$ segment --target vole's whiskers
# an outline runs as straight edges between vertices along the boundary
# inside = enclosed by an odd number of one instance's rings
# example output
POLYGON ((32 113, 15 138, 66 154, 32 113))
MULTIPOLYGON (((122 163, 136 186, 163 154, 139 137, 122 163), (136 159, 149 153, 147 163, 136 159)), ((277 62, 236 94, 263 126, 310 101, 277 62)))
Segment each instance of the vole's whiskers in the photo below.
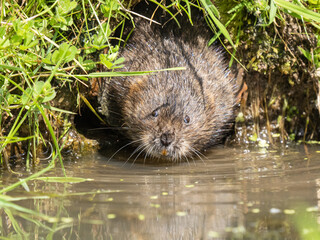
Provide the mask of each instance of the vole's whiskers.
POLYGON ((127 127, 99 127, 101 128, 96 128, 88 129, 88 131, 93 131, 108 130, 127 130, 131 128, 127 127))
POLYGON ((149 148, 145 154, 144 160, 144 164, 145 164, 146 158, 150 156, 148 155, 151 155, 151 153, 153 150, 155 146, 154 145, 150 148, 149 148))
POLYGON ((192 159, 194 165, 196 166, 196 162, 193 156, 192 155, 191 153, 190 156, 191 160, 192 159))
MULTIPOLYGON (((189 167, 190 167, 190 163, 188 158, 187 155, 184 155, 184 157, 186 161, 187 162, 189 167)), ((182 162, 182 159, 181 160, 182 162)))
POLYGON ((143 146, 142 149, 140 147, 141 150, 137 155, 131 165, 132 167, 133 165, 138 158, 141 154, 141 153, 145 151, 148 147, 147 145, 141 145, 143 146))
POLYGON ((108 110, 109 112, 115 115, 118 115, 120 118, 117 119, 122 119, 122 117, 121 113, 115 112, 117 111, 108 110))
POLYGON ((144 144, 140 144, 131 154, 127 159, 123 165, 123 166, 130 160, 133 155, 143 148, 144 148, 144 144))
POLYGON ((139 140, 132 141, 118 149, 108 160, 109 161, 120 151, 126 147, 130 145, 134 144, 140 141, 141 141, 141 139, 137 139, 139 140))
POLYGON ((189 148, 193 154, 194 153, 204 164, 205 162, 202 157, 206 158, 207 160, 207 157, 198 150, 191 146, 189 146, 189 148))

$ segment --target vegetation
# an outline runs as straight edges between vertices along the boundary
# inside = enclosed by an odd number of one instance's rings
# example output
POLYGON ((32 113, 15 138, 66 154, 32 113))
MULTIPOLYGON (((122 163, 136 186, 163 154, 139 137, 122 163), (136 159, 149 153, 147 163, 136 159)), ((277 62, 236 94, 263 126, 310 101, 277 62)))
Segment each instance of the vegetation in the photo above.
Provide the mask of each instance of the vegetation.
POLYGON ((320 4, 315 1, 295 1, 291 2, 275 0, 273 1, 224 1, 218 2, 221 15, 221 21, 225 23, 229 32, 236 44, 236 48, 233 52, 245 67, 244 80, 248 86, 248 90, 242 100, 240 113, 238 117, 237 132, 237 139, 240 143, 247 143, 266 146, 276 143, 286 143, 293 140, 295 141, 319 143, 319 130, 318 123, 320 106, 319 95, 318 55, 319 35, 319 14, 317 10, 320 4))
MULTIPOLYGON (((54 168, 58 158, 64 171, 61 151, 71 141, 67 134, 72 128, 71 118, 76 113, 82 99, 86 100, 85 95, 88 91, 89 81, 89 72, 97 71, 97 65, 102 64, 111 70, 123 61, 117 58, 118 47, 110 46, 110 37, 115 29, 120 26, 123 21, 125 14, 121 11, 122 5, 116 1, 75 1, 67 0, 45 1, 1 1, 0 2, 0 87, 0 151, 1 165, 5 167, 12 172, 10 165, 26 159, 26 166, 29 171, 21 175, 14 184, 2 187, 0 198, 1 215, 8 217, 8 223, 12 224, 15 232, 12 236, 27 240, 28 234, 19 225, 14 216, 19 216, 41 227, 46 228, 42 221, 53 223, 53 229, 69 224, 68 220, 49 216, 13 203, 23 198, 7 197, 7 193, 17 188, 23 188, 29 192, 29 182, 40 181, 39 177, 54 168), (38 164, 41 159, 50 160, 50 165, 39 171, 30 167, 38 164), (111 19, 119 21, 119 25, 111 26, 111 19), (32 169, 37 172, 30 175, 32 169)), ((53 182, 63 182, 85 181, 86 179, 63 178, 59 179, 55 178, 53 182)), ((31 200, 37 201, 38 197, 27 197, 31 200)))
POLYGON ((0 95, 1 103, 0 114, 1 140, 0 144, 1 163, 9 167, 10 154, 18 157, 24 152, 32 152, 26 156, 28 167, 30 155, 34 163, 37 159, 39 143, 46 145, 51 141, 54 149, 51 154, 59 156, 61 162, 61 150, 67 138, 63 138, 71 127, 70 115, 75 114, 80 103, 81 89, 87 88, 89 84, 87 73, 91 71, 97 71, 97 65, 102 63, 109 69, 116 67, 122 60, 116 58, 118 48, 110 45, 110 37, 116 27, 111 29, 110 18, 124 20, 124 14, 119 10, 123 7, 116 1, 101 2, 61 0, 54 1, 25 1, 21 3, 14 1, 1 1, 0 54, 0 67, 1 71, 0 80, 1 88, 0 95), (103 49, 106 49, 105 53, 96 54, 103 49), (21 149, 25 146, 29 149, 21 149))

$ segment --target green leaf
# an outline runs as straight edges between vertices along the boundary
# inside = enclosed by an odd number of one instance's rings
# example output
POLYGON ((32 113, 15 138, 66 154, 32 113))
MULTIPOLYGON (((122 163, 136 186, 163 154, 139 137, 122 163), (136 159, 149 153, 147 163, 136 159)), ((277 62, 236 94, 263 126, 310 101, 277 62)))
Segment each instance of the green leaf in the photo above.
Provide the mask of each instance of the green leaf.
POLYGON ((26 50, 35 46, 40 42, 37 40, 35 40, 29 43, 28 42, 28 46, 25 42, 22 46, 21 44, 20 48, 22 50, 26 50))
MULTIPOLYGON (((42 67, 45 69, 51 71, 56 67, 54 66, 49 66, 47 65, 42 67)), ((52 63, 51 62, 51 64, 52 64, 52 63)))
POLYGON ((32 87, 33 88, 28 88, 24 91, 22 96, 21 97, 21 103, 24 105, 26 105, 31 102, 29 101, 32 99, 35 101, 40 101, 38 102, 44 103, 50 101, 55 98, 56 94, 55 90, 52 88, 50 82, 36 81, 32 87))
POLYGON ((69 7, 70 11, 77 7, 77 2, 75 1, 73 1, 71 2, 69 7))
POLYGON ((4 37, 6 33, 6 27, 0 27, 0 38, 4 37))
POLYGON ((107 37, 109 37, 112 32, 108 24, 104 23, 99 30, 98 34, 95 34, 93 37, 92 45, 93 45, 101 47, 107 42, 107 37))
POLYGON ((77 48, 75 46, 71 46, 67 51, 67 52, 64 59, 65 62, 69 62, 73 60, 75 57, 77 53, 77 48))
POLYGON ((79 56, 78 59, 79 62, 85 69, 86 70, 88 71, 94 69, 96 67, 96 63, 92 60, 83 60, 83 57, 79 56))
POLYGON ((125 59, 124 57, 122 57, 118 58, 115 62, 114 60, 114 65, 117 65, 122 63, 126 60, 125 59))
POLYGON ((23 39, 22 36, 16 35, 14 35, 14 36, 10 38, 10 41, 12 45, 19 46, 21 43, 23 39))
POLYGON ((7 93, 6 98, 6 102, 7 100, 8 105, 19 104, 20 102, 20 96, 19 96, 15 94, 13 94, 7 93))
POLYGON ((27 103, 29 103, 32 96, 32 90, 29 88, 27 88, 23 93, 21 97, 21 102, 23 105, 27 105, 27 103))
POLYGON ((4 49, 10 46, 10 42, 9 39, 0 39, 0 49, 4 49))
POLYGON ((62 61, 65 55, 65 52, 68 50, 69 46, 67 43, 62 43, 64 44, 61 44, 58 50, 54 51, 53 56, 52 54, 52 59, 51 59, 54 64, 57 64, 61 59, 62 61))
POLYGON ((113 61, 111 62, 115 61, 118 55, 118 52, 115 52, 108 55, 108 60, 113 61))
POLYGON ((298 46, 299 49, 307 59, 311 62, 313 62, 312 59, 313 61, 312 57, 312 54, 307 50, 305 50, 302 48, 298 46))
POLYGON ((34 99, 42 98, 42 103, 44 103, 50 101, 55 98, 56 94, 55 90, 52 88, 50 83, 49 82, 37 81, 34 85, 34 90, 33 95, 34 99))
POLYGON ((38 57, 35 55, 29 52, 30 53, 28 53, 24 55, 22 55, 21 59, 23 59, 23 60, 26 64, 33 65, 38 65, 38 57))
POLYGON ((276 14, 277 10, 277 6, 275 5, 274 0, 272 0, 270 1, 270 5, 269 20, 269 25, 274 21, 276 14))
POLYGON ((43 88, 45 84, 45 82, 41 81, 37 81, 36 83, 35 81, 34 88, 34 96, 36 97, 41 94, 43 88))
POLYGON ((85 43, 84 47, 85 51, 84 49, 85 54, 89 54, 93 53, 97 51, 97 48, 93 47, 91 43, 85 43))
POLYGON ((108 60, 106 55, 105 54, 101 54, 99 55, 101 63, 105 65, 108 69, 111 69, 112 67, 112 62, 111 62, 108 60))
POLYGON ((26 46, 30 44, 31 43, 33 38, 34 38, 34 33, 32 32, 27 32, 25 35, 24 41, 24 45, 26 45, 26 46))
POLYGON ((43 63, 52 65, 53 63, 51 59, 52 59, 52 54, 50 53, 48 53, 46 57, 42 59, 42 61, 43 63))
POLYGON ((57 51, 54 51, 53 55, 52 53, 52 58, 51 59, 52 63, 56 65, 59 61, 60 58, 62 58, 61 54, 60 56, 61 52, 59 50, 55 50, 57 51))
MULTIPOLYGON (((59 48, 58 50, 54 51, 53 55, 52 56, 51 61, 53 64, 57 64, 61 59, 64 63, 72 61, 75 57, 77 53, 77 48, 74 46, 69 47, 69 44, 65 43, 62 43, 59 48)), ((48 62, 48 57, 50 56, 47 56, 47 60, 46 58, 45 62, 48 62)))
POLYGON ((70 0, 61 0, 59 1, 59 5, 57 11, 57 12, 62 15, 66 15, 67 14, 75 8, 76 8, 77 4, 76 0, 71 2, 70 0))

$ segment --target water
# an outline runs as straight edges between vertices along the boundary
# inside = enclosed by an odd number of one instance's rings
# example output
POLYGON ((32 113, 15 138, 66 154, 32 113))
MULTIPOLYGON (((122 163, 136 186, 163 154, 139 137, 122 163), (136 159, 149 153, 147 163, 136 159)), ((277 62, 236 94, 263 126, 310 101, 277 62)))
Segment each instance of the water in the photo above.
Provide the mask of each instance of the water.
MULTIPOLYGON (((45 214, 49 219, 33 215, 32 219, 39 222, 32 222, 28 214, 9 207, 2 209, 1 236, 17 237, 26 237, 32 239, 184 239, 313 239, 304 237, 319 233, 318 219, 319 215, 318 207, 320 200, 320 148, 316 146, 293 146, 289 148, 262 149, 222 148, 214 149, 201 161, 178 164, 140 164, 124 163, 127 156, 117 156, 122 159, 108 161, 108 157, 100 155, 87 156, 75 161, 64 162, 67 176, 85 178, 91 180, 78 183, 61 183, 36 180, 28 182, 29 193, 21 186, 7 195, 26 198, 12 203, 45 214), (21 229, 21 234, 14 229, 14 220, 21 229)), ((45 176, 63 176, 61 170, 57 167, 45 176)), ((7 180, 6 185, 18 179, 7 175, 2 177, 7 180)))

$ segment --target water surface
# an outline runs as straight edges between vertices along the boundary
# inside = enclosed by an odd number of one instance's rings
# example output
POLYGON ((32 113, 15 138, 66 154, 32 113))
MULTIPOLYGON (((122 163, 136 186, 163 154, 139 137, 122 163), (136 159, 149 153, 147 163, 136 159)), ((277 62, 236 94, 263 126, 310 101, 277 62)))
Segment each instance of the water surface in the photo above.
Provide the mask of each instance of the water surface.
MULTIPOLYGON (((270 149, 216 148, 200 160, 177 164, 139 164, 125 161, 128 156, 116 155, 117 159, 109 160, 108 156, 98 154, 84 157, 75 161, 65 162, 66 173, 68 177, 78 177, 90 179, 90 181, 75 183, 60 183, 35 180, 28 183, 29 193, 22 187, 8 193, 10 196, 27 198, 13 203, 42 213, 52 218, 46 220, 35 217, 42 225, 36 224, 17 211, 12 211, 13 218, 22 229, 23 235, 28 232, 30 239, 186 239, 304 239, 300 232, 311 234, 318 229, 318 208, 320 197, 320 148, 316 146, 293 146, 270 149)), ((2 236, 19 236, 14 229, 12 221, 5 207, 2 211, 2 236)), ((63 176, 61 169, 57 167, 45 176, 63 176)), ((17 180, 17 177, 5 175, 6 185, 17 180)))

